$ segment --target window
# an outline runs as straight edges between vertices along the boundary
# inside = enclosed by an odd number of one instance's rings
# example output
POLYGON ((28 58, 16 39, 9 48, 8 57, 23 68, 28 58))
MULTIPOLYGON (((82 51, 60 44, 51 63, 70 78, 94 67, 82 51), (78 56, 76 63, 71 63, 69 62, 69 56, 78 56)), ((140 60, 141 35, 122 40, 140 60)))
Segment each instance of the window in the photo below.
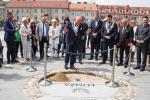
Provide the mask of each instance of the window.
POLYGON ((100 18, 103 19, 105 18, 105 15, 100 15, 100 18))
POLYGON ((26 12, 28 13, 29 12, 27 8, 26 12))
POLYGON ((19 11, 19 10, 17 10, 16 12, 18 15, 19 11))
POLYGON ((123 12, 122 8, 120 11, 121 12, 123 12))
POLYGON ((99 9, 99 12, 102 12, 102 9, 99 9))
POLYGON ((72 16, 74 16, 74 13, 72 11, 72 16))
POLYGON ((91 13, 91 16, 94 16, 94 13, 91 13))
POLYGON ((55 9, 55 13, 58 13, 58 9, 55 9))
POLYGON ((64 13, 64 9, 62 9, 62 13, 64 13))
POLYGON ((88 16, 88 12, 87 13, 86 11, 85 16, 88 16))
POLYGON ((43 11, 45 10, 41 9, 41 13, 45 12, 43 11))
POLYGON ((64 16, 62 16, 62 20, 64 20, 64 16))
POLYGON ((144 13, 144 11, 141 11, 141 13, 144 13))
POLYGON ((34 9, 34 13, 37 13, 37 9, 34 9))
POLYGON ((105 12, 105 9, 102 9, 102 12, 105 12))
POLYGON ((22 13, 24 13, 24 9, 22 9, 22 13))

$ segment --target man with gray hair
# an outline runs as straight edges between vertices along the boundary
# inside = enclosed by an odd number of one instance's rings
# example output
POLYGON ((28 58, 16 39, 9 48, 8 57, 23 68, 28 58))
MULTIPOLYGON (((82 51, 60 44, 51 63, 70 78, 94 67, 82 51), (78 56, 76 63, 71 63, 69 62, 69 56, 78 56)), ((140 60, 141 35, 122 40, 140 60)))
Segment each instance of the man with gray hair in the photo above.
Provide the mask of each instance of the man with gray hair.
POLYGON ((49 42, 49 24, 47 24, 46 19, 43 15, 41 18, 41 23, 37 24, 36 31, 36 35, 39 42, 40 52, 40 59, 38 60, 42 60, 44 57, 44 50, 43 52, 44 47, 44 43, 47 43, 47 48, 48 50, 49 42))
POLYGON ((133 69, 140 69, 140 71, 145 71, 146 63, 147 61, 148 47, 150 39, 150 25, 148 24, 149 20, 150 19, 146 16, 143 16, 142 19, 142 24, 138 26, 135 34, 135 38, 137 50, 137 66, 133 69), (141 59, 141 55, 142 53, 142 57, 141 59))
POLYGON ((118 43, 120 48, 120 61, 118 65, 119 66, 123 65, 123 64, 124 50, 125 52, 125 56, 126 54, 125 58, 124 67, 127 68, 128 66, 127 67, 128 63, 128 59, 129 55, 130 46, 133 41, 134 31, 133 33, 133 28, 129 26, 131 25, 128 24, 128 19, 123 18, 121 22, 122 26, 119 31, 119 37, 118 41, 119 39, 118 43))
POLYGON ((75 41, 76 39, 75 43, 76 41, 77 52, 80 53, 79 58, 79 63, 82 64, 82 57, 83 55, 81 54, 85 52, 83 52, 84 46, 84 37, 86 33, 84 32, 88 29, 84 27, 86 26, 83 24, 83 17, 81 16, 76 16, 74 20, 73 26, 73 30, 75 33, 75 39, 76 37, 75 41))

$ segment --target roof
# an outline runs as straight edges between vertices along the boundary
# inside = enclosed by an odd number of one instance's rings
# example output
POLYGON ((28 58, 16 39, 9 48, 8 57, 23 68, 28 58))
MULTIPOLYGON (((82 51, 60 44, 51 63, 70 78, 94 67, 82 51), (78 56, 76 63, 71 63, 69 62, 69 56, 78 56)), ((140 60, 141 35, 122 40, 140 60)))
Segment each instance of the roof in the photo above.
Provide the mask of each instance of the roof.
POLYGON ((92 4, 88 3, 88 5, 85 1, 85 3, 70 3, 69 8, 69 10, 72 10, 77 11, 75 10, 82 11, 96 11, 97 9, 97 5, 96 4, 92 4))
POLYGON ((129 5, 125 6, 113 5, 98 5, 98 8, 109 9, 124 9, 129 10, 130 9, 129 5))
POLYGON ((95 0, 95 3, 102 5, 125 5, 123 6, 128 5, 131 7, 150 7, 150 0, 95 0))
POLYGON ((68 0, 13 0, 9 1, 6 5, 6 7, 10 8, 8 7, 19 8, 58 8, 59 9, 64 8, 68 9, 69 5, 68 4, 68 0))

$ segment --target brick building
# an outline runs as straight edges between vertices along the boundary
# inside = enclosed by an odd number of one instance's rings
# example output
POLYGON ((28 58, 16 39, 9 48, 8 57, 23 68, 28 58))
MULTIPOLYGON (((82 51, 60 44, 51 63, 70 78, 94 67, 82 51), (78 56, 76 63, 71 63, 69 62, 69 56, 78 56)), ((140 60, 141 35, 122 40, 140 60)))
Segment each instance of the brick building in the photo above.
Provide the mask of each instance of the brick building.
POLYGON ((0 19, 4 19, 5 11, 5 3, 7 3, 1 0, 0 1, 0 19))
POLYGON ((69 8, 68 0, 10 0, 6 5, 6 11, 10 11, 13 12, 16 19, 20 19, 24 16, 32 18, 38 21, 39 21, 42 15, 48 15, 48 19, 55 18, 53 17, 59 16, 57 17, 61 20, 65 17, 63 16, 68 16, 68 6, 69 8))
MULTIPOLYGON (((132 19, 137 19, 135 20, 140 21, 141 16, 146 15, 150 17, 150 7, 147 7, 141 4, 142 7, 141 8, 139 3, 137 6, 133 5, 136 1, 132 1, 132 4, 131 1, 132 0, 126 0, 131 2, 123 3, 114 2, 111 0, 112 1, 110 4, 112 5, 108 5, 109 3, 110 2, 106 2, 102 3, 99 1, 101 3, 97 3, 99 4, 93 3, 82 2, 72 3, 68 1, 70 0, 10 0, 6 5, 6 11, 10 11, 14 13, 16 19, 20 19, 24 16, 30 17, 35 19, 39 21, 41 16, 45 14, 46 15, 48 15, 48 18, 49 20, 57 16, 60 20, 63 20, 65 16, 69 16, 71 20, 76 16, 78 15, 85 16, 86 21, 88 22, 96 15, 94 14, 99 14, 102 20, 106 15, 111 14, 113 15, 116 20, 124 18, 124 17, 132 19), (128 5, 128 3, 130 4, 132 5, 128 5), (118 3, 118 5, 114 5, 117 4, 118 3)), ((100 0, 102 1, 103 1, 105 0, 100 0)), ((124 0, 123 0, 124 2, 126 1, 124 0)))
POLYGON ((79 16, 84 16, 86 21, 86 22, 90 22, 92 18, 96 15, 97 7, 97 5, 92 3, 82 2, 79 2, 75 3, 70 3, 69 6, 69 16, 71 20, 76 16, 81 15, 79 16))

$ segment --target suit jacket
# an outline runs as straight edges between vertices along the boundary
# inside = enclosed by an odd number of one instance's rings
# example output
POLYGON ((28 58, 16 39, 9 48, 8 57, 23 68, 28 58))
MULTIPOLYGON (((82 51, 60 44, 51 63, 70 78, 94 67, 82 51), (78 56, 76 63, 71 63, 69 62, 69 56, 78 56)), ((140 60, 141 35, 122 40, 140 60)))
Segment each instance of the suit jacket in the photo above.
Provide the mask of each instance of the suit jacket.
MULTIPOLYGON (((150 36, 150 25, 148 25, 144 27, 143 25, 141 25, 137 26, 137 27, 135 35, 135 40, 143 40, 145 45, 149 44, 150 36)), ((139 45, 138 43, 137 45, 139 45)))
POLYGON ((69 30, 66 34, 65 32, 66 36, 66 40, 64 41, 66 41, 66 45, 70 46, 75 45, 75 37, 76 37, 74 32, 72 28, 69 28, 69 30))
POLYGON ((5 19, 4 26, 4 32, 5 30, 4 40, 7 42, 14 42, 15 40, 15 35, 16 31, 15 27, 12 22, 12 21, 7 19, 6 21, 5 19))
MULTIPOLYGON (((90 30, 91 28, 91 34, 93 33, 97 33, 97 34, 96 38, 99 39, 100 39, 101 35, 101 31, 104 25, 102 21, 100 19, 98 22, 97 26, 95 26, 95 22, 97 21, 93 20, 90 25, 89 28, 90 30)), ((93 39, 95 38, 91 35, 91 39, 93 39)))
POLYGON ((104 24, 105 28, 104 26, 104 32, 102 33, 103 35, 102 36, 104 41, 114 42, 115 40, 115 36, 117 35, 118 31, 117 24, 113 22, 111 23, 111 27, 108 33, 106 27, 106 23, 104 24), (103 37, 106 36, 110 36, 110 39, 108 40, 103 37))
POLYGON ((132 41, 133 43, 134 31, 133 33, 133 28, 128 25, 127 25, 125 29, 123 31, 123 27, 120 28, 119 33, 119 45, 125 46, 129 46, 128 43, 129 45, 132 41))
POLYGON ((77 31, 78 37, 79 39, 83 39, 84 41, 84 37, 86 34, 87 29, 88 31, 88 25, 85 23, 81 24, 80 24, 78 28, 78 33, 77 31))
MULTIPOLYGON (((43 37, 41 33, 40 32, 40 27, 41 23, 38 23, 36 29, 36 36, 39 42, 40 40, 41 42, 42 37, 43 37)), ((49 39, 49 24, 46 23, 45 25, 46 27, 46 37, 48 41, 49 39)))

